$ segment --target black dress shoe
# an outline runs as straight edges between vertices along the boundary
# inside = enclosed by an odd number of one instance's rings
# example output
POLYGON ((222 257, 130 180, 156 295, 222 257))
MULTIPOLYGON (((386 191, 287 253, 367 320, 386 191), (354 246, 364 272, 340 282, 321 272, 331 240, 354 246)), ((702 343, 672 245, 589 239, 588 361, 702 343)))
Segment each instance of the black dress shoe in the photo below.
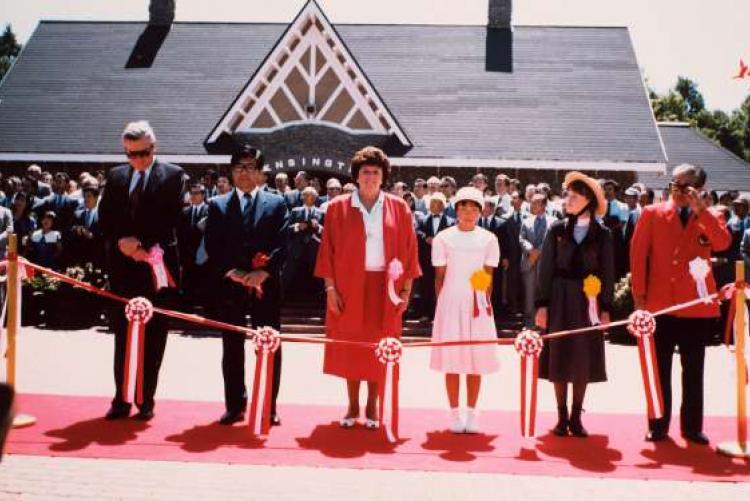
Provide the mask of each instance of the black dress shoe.
POLYGON ((154 414, 153 409, 140 409, 138 413, 134 416, 136 420, 145 421, 150 421, 154 416, 154 414))
POLYGON ((273 426, 280 426, 281 424, 281 420, 278 414, 273 414, 271 417, 270 421, 270 425, 273 426))
POLYGON ((238 411, 234 412, 226 411, 221 417, 219 421, 220 424, 225 426, 230 425, 237 422, 243 421, 245 417, 245 413, 242 411, 238 411))
POLYGON ((105 420, 115 420, 124 419, 129 417, 131 408, 129 405, 112 405, 105 415, 105 420))
POLYGON ((699 445, 709 445, 709 438, 705 434, 701 432, 695 433, 683 433, 682 435, 686 440, 699 445))
POLYGON ((645 440, 649 442, 657 442, 664 441, 667 437, 667 433, 662 431, 650 431, 645 435, 645 440))

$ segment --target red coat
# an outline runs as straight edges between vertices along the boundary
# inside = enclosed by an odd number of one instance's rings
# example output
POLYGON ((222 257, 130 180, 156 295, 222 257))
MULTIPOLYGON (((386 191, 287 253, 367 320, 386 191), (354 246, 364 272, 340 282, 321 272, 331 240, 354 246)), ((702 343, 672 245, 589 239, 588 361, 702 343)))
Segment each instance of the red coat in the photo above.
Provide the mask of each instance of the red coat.
MULTIPOLYGON (((731 240, 723 215, 704 209, 698 217, 692 213, 687 225, 683 228, 676 205, 671 201, 645 207, 639 219, 631 242, 630 259, 632 278, 632 292, 634 297, 645 296, 647 309, 652 312, 674 305, 694 300, 698 295, 695 281, 689 273, 689 262, 697 257, 709 260, 712 252, 721 251, 730 246, 731 240)), ((679 317, 715 317, 719 315, 719 307, 716 301, 677 311, 672 314, 679 317)), ((716 293, 716 284, 711 271, 706 280, 709 293, 716 293)))
MULTIPOLYGON (((361 329, 366 309, 364 302, 365 268, 365 229, 360 209, 351 206, 351 195, 343 195, 336 198, 329 203, 325 217, 325 227, 319 249, 315 270, 315 275, 321 278, 332 278, 345 306, 343 314, 339 316, 326 312, 326 326, 329 331, 333 329, 340 332, 356 332, 361 329)), ((412 223, 411 210, 403 199, 386 193, 383 204, 384 227, 383 231, 386 265, 396 258, 402 262, 404 269, 401 279, 396 282, 395 291, 401 290, 404 280, 418 278, 422 274, 418 262, 416 237, 412 223)), ((401 316, 396 314, 396 306, 387 299, 384 303, 383 324, 387 335, 399 336, 401 332, 401 316)))

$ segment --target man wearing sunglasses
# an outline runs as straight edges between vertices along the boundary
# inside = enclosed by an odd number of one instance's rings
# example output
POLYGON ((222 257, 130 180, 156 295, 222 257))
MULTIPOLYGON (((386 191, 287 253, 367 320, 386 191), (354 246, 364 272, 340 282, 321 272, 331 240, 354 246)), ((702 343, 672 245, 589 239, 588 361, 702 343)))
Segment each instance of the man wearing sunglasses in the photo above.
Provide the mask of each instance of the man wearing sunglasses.
MULTIPOLYGON (((107 265, 112 293, 129 298, 140 296, 150 299, 155 306, 169 307, 175 305, 176 291, 172 284, 157 288, 150 265, 146 261, 150 252, 158 245, 162 250, 164 264, 171 277, 179 278, 176 227, 181 215, 184 171, 181 167, 156 160, 156 137, 148 121, 139 121, 128 124, 122 134, 122 144, 129 163, 114 167, 108 172, 98 211, 100 227, 104 235, 107 252, 107 265)), ((136 394, 142 394, 142 399, 135 399, 139 410, 136 419, 147 421, 153 417, 154 401, 158 375, 167 339, 167 326, 164 317, 155 314, 146 327, 144 350, 144 367, 142 388, 136 388, 136 394)), ((113 306, 110 319, 115 336, 114 368, 116 391, 111 407, 105 417, 110 420, 126 418, 130 415, 132 395, 123 394, 123 368, 125 363, 127 322, 122 305, 113 306)))
MULTIPOLYGON (((692 301, 699 297, 697 284, 690 272, 690 262, 698 258, 709 261, 712 253, 726 249, 732 241, 723 215, 707 209, 701 195, 707 174, 699 167, 683 164, 674 168, 669 189, 670 199, 665 202, 644 207, 635 228, 631 244, 630 257, 632 276, 632 292, 636 309, 644 309, 655 312, 667 307, 692 301)), ((661 441, 667 438, 671 414, 671 370, 675 347, 678 347, 682 369, 682 400, 680 418, 682 436, 688 441, 702 445, 708 444, 708 439, 702 430, 703 418, 703 382, 705 347, 720 311, 717 302, 709 301, 657 317, 655 337, 656 354, 664 406, 664 418, 649 421, 648 441, 661 441)), ((709 266, 705 282, 709 294, 716 292, 715 280, 709 266)))

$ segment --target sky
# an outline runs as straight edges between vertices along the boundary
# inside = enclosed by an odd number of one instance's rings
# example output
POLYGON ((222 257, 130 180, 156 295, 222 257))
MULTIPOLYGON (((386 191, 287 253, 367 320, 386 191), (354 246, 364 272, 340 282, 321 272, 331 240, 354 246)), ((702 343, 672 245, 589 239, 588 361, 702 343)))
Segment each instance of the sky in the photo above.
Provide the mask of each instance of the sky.
MULTIPOLYGON (((626 26, 630 28, 640 66, 650 86, 662 93, 673 86, 678 76, 685 76, 697 81, 709 108, 730 111, 736 108, 750 92, 750 79, 736 80, 731 78, 738 71, 740 57, 750 63, 750 0, 578 0, 515 0, 513 7, 513 24, 525 25, 626 26)), ((333 23, 467 24, 481 25, 486 23, 488 0, 317 0, 333 23)), ((146 20, 149 0, 0 0, 0 24, 10 23, 20 42, 27 42, 39 20, 146 20)), ((176 21, 203 21, 290 22, 306 0, 177 0, 176 21)))

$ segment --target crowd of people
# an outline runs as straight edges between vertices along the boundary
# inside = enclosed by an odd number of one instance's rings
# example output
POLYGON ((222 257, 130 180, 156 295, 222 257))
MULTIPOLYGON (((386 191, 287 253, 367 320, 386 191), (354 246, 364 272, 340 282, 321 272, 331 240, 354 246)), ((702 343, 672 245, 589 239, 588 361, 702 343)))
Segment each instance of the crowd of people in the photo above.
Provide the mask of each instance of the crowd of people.
MULTIPOLYGON (((554 331, 608 322, 616 283, 631 272, 634 307, 652 310, 696 298, 689 281, 688 263, 698 256, 712 262, 708 291, 733 281, 734 261, 744 258, 750 265, 750 198, 735 192, 716 193, 705 190, 706 177, 701 168, 683 164, 673 171, 670 186, 658 193, 637 182, 623 191, 617 182, 570 172, 558 188, 543 182, 525 185, 501 172, 491 181, 479 172, 463 187, 452 176, 390 182, 390 163, 383 151, 370 146, 357 152, 351 162, 351 184, 330 176, 324 183, 304 171, 296 172, 291 187, 287 172, 271 173, 260 150, 247 146, 236 149, 227 172, 210 171, 193 180, 179 167, 157 160, 155 133, 147 122, 132 122, 122 134, 127 163, 104 172, 82 173, 74 181, 64 172, 48 173, 36 165, 29 166, 23 179, 13 176, 4 179, 0 213, 3 246, 10 231, 19 234, 22 254, 41 265, 59 270, 84 261, 106 268, 111 291, 128 297, 147 296, 158 306, 201 310, 206 316, 241 325, 249 314, 254 327, 265 325, 280 330, 281 304, 289 300, 319 300, 326 305, 326 334, 332 340, 371 341, 400 334, 404 314, 431 322, 434 340, 486 340, 496 337, 496 322, 509 317, 521 319, 527 327, 554 331), (155 287, 147 264, 158 246, 175 286, 155 287), (592 319, 583 280, 596 276, 598 318, 592 319), (389 267, 397 262, 401 273, 391 282, 389 267)), ((708 319, 719 317, 718 307, 707 305, 658 318, 656 340, 665 406, 671 408, 670 376, 673 348, 679 346, 683 370, 682 434, 692 441, 708 443, 702 432, 703 360, 708 319)), ((540 376, 553 383, 559 411, 555 434, 586 437, 581 417, 587 384, 606 380, 604 345, 600 334, 553 340, 545 344, 540 361, 540 376), (568 407, 568 385, 572 385, 572 405, 568 407)), ((493 347, 434 347, 430 367, 444 374, 453 432, 478 432, 477 408, 482 375, 499 370, 493 347), (459 412, 460 375, 466 376, 467 410, 459 412)), ((370 352, 336 343, 326 344, 323 371, 347 380, 348 407, 340 426, 350 429, 360 416, 359 389, 362 380, 368 383, 365 427, 377 429, 378 365, 370 352)), ((244 369, 244 338, 224 332, 222 364, 226 410, 219 422, 227 425, 243 420, 247 399, 244 369)), ((167 340, 165 321, 156 319, 148 324, 139 419, 152 419, 158 373, 167 340)), ((131 400, 121 392, 126 343, 126 320, 120 307, 109 315, 116 338, 114 368, 117 391, 106 417, 118 420, 130 414, 131 400)), ((281 353, 278 349, 274 365, 271 423, 280 424, 275 404, 281 382, 281 353)), ((668 417, 650 423, 649 440, 664 440, 670 424, 668 417)))

